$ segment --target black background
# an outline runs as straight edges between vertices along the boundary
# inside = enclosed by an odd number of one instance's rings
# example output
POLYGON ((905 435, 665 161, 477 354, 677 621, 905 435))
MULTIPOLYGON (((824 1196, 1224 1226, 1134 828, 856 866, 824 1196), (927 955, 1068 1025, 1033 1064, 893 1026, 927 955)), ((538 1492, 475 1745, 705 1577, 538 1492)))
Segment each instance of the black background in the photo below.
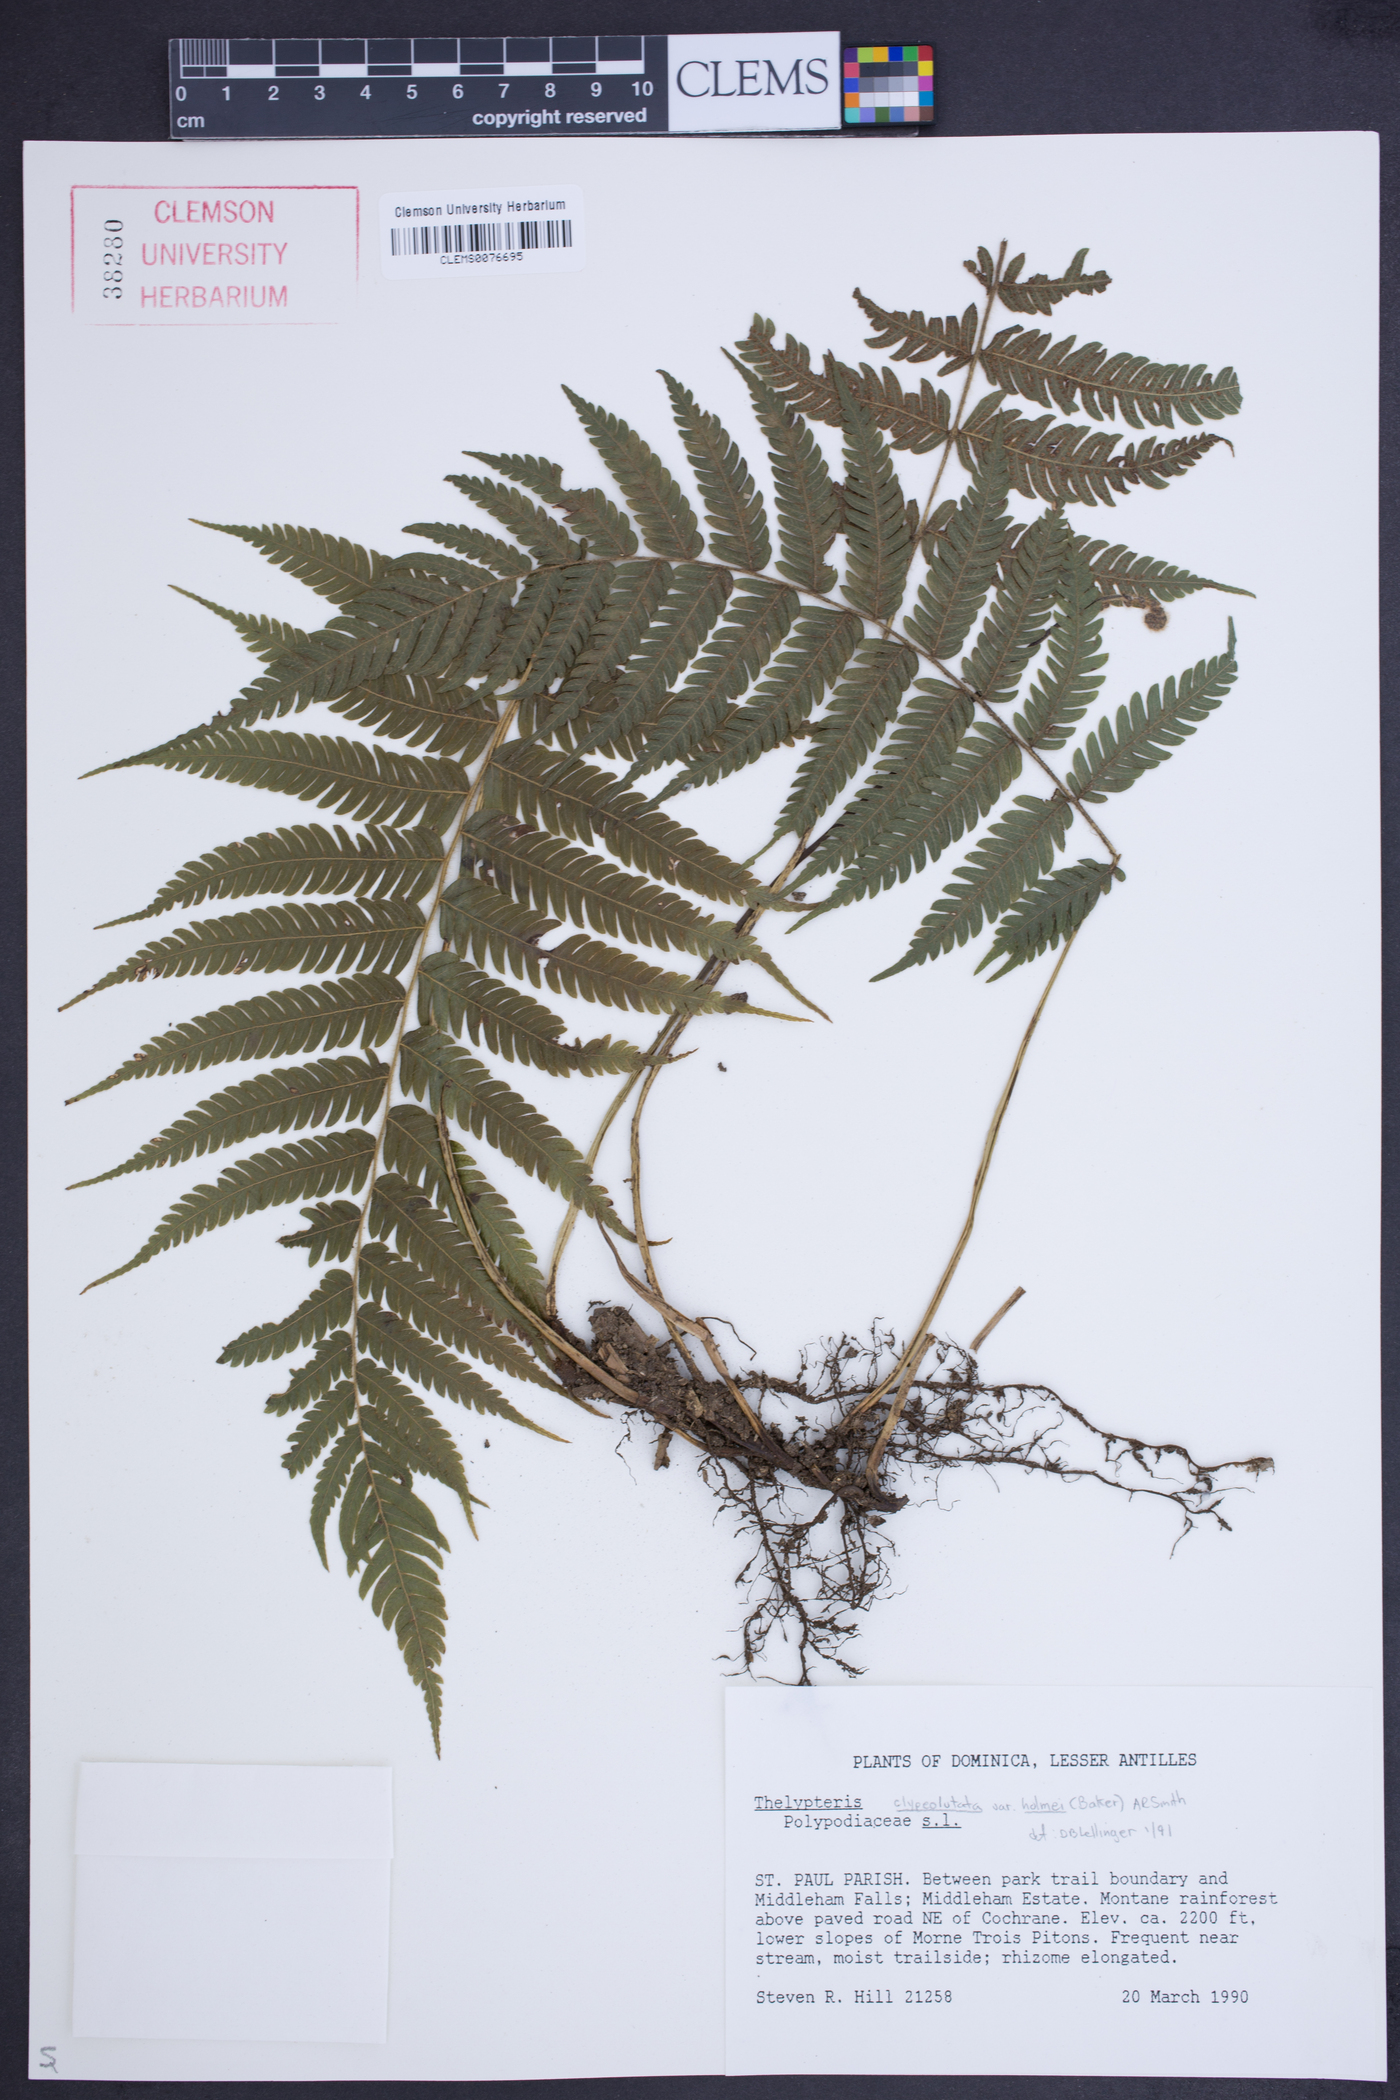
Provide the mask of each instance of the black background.
MULTIPOLYGON (((168 138, 166 49, 169 36, 582 34, 838 28, 851 42, 932 41, 937 56, 938 130, 943 134, 1372 129, 1382 136, 1382 736, 1386 810, 1394 813, 1400 627, 1394 585, 1400 542, 1395 291, 1400 250, 1400 0, 920 0, 844 15, 810 0, 538 0, 209 0, 14 0, 0 31, 6 197, 0 231, 0 316, 4 381, 0 402, 0 667, 3 744, 0 773, 0 1158, 6 1162, 0 1245, 0 1768, 4 1782, 0 1858, 0 2092, 26 2084, 26 1773, 24 1507, 23 1027, 23 746, 21 140, 158 140, 168 138)), ((1336 2081, 804 2078, 780 2080, 679 2079, 498 2085, 481 2100, 922 2100, 1001 2100, 1001 2095, 1215 2095, 1354 2095, 1381 2090, 1336 2081)), ((1316 314, 1317 392, 1297 407, 1299 443, 1337 442, 1349 378, 1328 353, 1329 318, 1316 314)), ((1347 764, 1341 753, 1314 811, 1279 812, 1279 908, 1286 911, 1293 842, 1342 817, 1347 764)), ((1387 1124, 1386 1357, 1388 1402, 1393 1398, 1400 1337, 1394 1115, 1387 1124)), ((1394 1438, 1390 1440, 1387 1502, 1388 1658, 1396 1645, 1397 1524, 1394 1438)), ((1386 847, 1387 956, 1395 949, 1397 860, 1392 822, 1386 847)), ((217 2084, 182 2090, 250 2098, 307 2088, 217 2084)), ((851 135, 847 151, 918 151, 914 140, 851 135)), ((158 2098, 174 2086, 109 2083, 93 2093, 158 2098)), ((1307 312, 1307 287, 1279 286, 1281 314, 1307 312)), ((1391 1943, 1400 1939, 1400 1893, 1391 1846, 1391 1943)), ((376 2089, 363 2083, 314 2089, 355 2099, 376 2089)), ((1395 972, 1390 971, 1388 1044, 1394 1045, 1395 972)), ((627 2020, 628 1979, 618 1977, 618 2020, 627 2020)), ((37 842, 36 861, 65 848, 61 839, 37 842)), ((1306 574, 1306 530, 1299 520, 1299 584, 1306 574)), ((82 619, 82 577, 75 577, 74 618, 82 619)), ((452 2088, 384 2086, 386 2095, 452 2088)), ((638 143, 639 153, 667 151, 665 140, 638 143)), ((1306 1344, 1325 1356, 1326 1336, 1308 1335, 1306 1344)))

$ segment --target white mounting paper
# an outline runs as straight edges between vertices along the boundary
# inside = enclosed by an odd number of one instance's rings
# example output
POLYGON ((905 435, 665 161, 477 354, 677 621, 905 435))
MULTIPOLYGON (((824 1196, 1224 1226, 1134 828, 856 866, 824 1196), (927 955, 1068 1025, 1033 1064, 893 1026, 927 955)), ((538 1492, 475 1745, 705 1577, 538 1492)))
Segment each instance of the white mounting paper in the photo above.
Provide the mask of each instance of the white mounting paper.
MULTIPOLYGON (((698 501, 657 368, 717 412, 765 479, 746 388, 721 355, 761 312, 821 353, 880 363, 852 287, 893 306, 959 312, 977 293, 961 262, 1004 236, 1049 271, 1086 243, 1114 286, 1039 325, 1138 353, 1238 367, 1246 408, 1202 465, 1165 491, 1074 514, 1075 527, 1254 591, 1180 601, 1160 634, 1122 615, 1108 706, 1222 647, 1231 610, 1241 639, 1239 685, 1199 737, 1117 809, 1132 874, 1058 986, 1020 1079, 970 1248, 940 1319, 966 1341, 1018 1283, 1027 1293, 980 1353, 988 1377, 1044 1380, 1113 1429, 1182 1442, 1211 1461, 1265 1452, 1277 1466, 1229 1501, 1230 1530, 1179 1539, 1175 1511, 1082 1484, 948 1474, 888 1526, 899 1559, 853 1655, 873 1687, 942 1685, 1358 1687, 1379 1683, 1375 501, 1376 149, 1364 135, 909 140, 895 155, 851 141, 507 139, 309 144, 39 144, 27 160, 32 939, 33 2074, 104 2080, 697 2076, 724 2068, 723 1709, 743 1553, 687 1464, 533 1389, 513 1396, 566 1445, 455 1413, 482 1536, 442 1505, 450 1617, 442 1762, 396 1651, 332 1551, 323 1570, 266 1401, 278 1367, 220 1368, 228 1338, 296 1303, 308 1271, 276 1244, 278 1213, 215 1232, 85 1296, 203 1171, 128 1175, 71 1194, 213 1088, 206 1074, 62 1105, 153 1032, 219 1002, 203 978, 119 986, 59 1016, 58 1006, 125 956, 147 929, 91 930, 144 904, 178 863, 262 826, 302 820, 302 806, 145 769, 77 777, 208 717, 257 671, 232 629, 168 587, 303 626, 324 615, 296 581, 194 522, 294 521, 402 555, 409 522, 471 517, 443 476, 475 470, 466 450, 545 456, 580 486, 604 479, 561 384, 641 430, 698 501), (393 1766, 397 1858, 386 2043, 86 2039, 71 2024, 74 1772, 96 1762, 393 1766), (335 206, 335 294, 314 326, 96 326, 73 304, 74 192, 229 195, 237 185, 328 187, 359 196, 359 255, 335 206), (374 253, 381 197, 573 185, 588 208, 587 267, 558 275, 459 270, 389 282, 374 253), (1299 408, 1335 377, 1299 316, 1305 297, 1345 316, 1347 416, 1300 446, 1299 408), (1345 801, 1319 802, 1319 742, 1345 756, 1345 801), (1316 815, 1322 830, 1295 873, 1288 831, 1316 815)), ((967 950, 872 989, 931 900, 928 880, 772 946, 833 1024, 741 1023, 657 1083, 649 1172, 662 1271, 775 1365, 834 1331, 913 1321, 954 1238, 991 1109, 1039 984, 974 980, 967 950)), ((700 827, 742 859, 772 816, 741 781, 700 827)), ((564 1286, 573 1315, 622 1288, 609 1253, 578 1234, 564 1286)), ((1332 1803, 1348 1851, 1381 1843, 1371 1796, 1332 1803)), ((592 1127, 571 1079, 537 1095, 576 1140, 592 1127)), ((554 1200, 532 1184, 525 1223, 552 1234, 554 1200)), ((909 489, 927 493, 932 460, 897 453, 909 489)), ((1332 2031, 1295 1962, 1298 2015, 1332 2031)), ((1158 2070, 1160 2034, 1141 2029, 1133 2071, 1158 2070)), ((961 383, 900 364, 901 385, 961 383)))

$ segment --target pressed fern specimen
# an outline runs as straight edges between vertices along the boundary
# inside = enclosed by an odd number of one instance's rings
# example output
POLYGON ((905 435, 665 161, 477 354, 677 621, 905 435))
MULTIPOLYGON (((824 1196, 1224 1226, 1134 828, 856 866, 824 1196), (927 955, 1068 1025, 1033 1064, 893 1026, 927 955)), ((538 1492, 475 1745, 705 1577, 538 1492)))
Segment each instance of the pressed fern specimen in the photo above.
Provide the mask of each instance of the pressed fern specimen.
POLYGON ((768 459, 766 492, 724 424, 674 375, 662 375, 706 524, 665 462, 627 422, 565 389, 613 485, 575 489, 546 458, 477 452, 451 482, 488 523, 411 524, 416 549, 388 557, 307 528, 223 526, 336 608, 312 631, 218 607, 264 667, 222 714, 116 766, 151 765, 293 797, 324 815, 255 832, 185 864, 129 923, 208 906, 107 972, 90 990, 152 977, 252 974, 272 981, 153 1037, 90 1089, 243 1061, 261 1068, 210 1095, 99 1180, 253 1146, 179 1200, 111 1279, 248 1212, 297 1203, 304 1222, 282 1240, 326 1268, 301 1304, 228 1343, 227 1365, 296 1359, 267 1409, 292 1419, 285 1469, 311 1475, 310 1523, 323 1563, 332 1519, 351 1576, 394 1634, 439 1738, 446 1538, 419 1485, 456 1495, 473 1530, 476 1505, 442 1400, 548 1436, 495 1381, 624 1411, 658 1431, 657 1464, 681 1438, 753 1542, 742 1657, 752 1667, 781 1633, 803 1682, 813 1658, 834 1659, 885 1578, 880 1531, 909 1475, 960 1463, 1086 1474, 1220 1521, 1221 1467, 1097 1430, 1046 1387, 983 1385, 974 1352, 935 1338, 934 1321, 968 1238, 1014 1084, 1049 993, 1087 919, 1124 881, 1104 806, 1177 750, 1221 703, 1236 676, 1235 641, 1090 722, 1106 682, 1106 617, 1132 607, 1159 629, 1174 599, 1231 586, 1075 530, 1071 509, 1166 485, 1204 459, 1241 403, 1235 375, 1062 341, 1022 320, 1110 285, 1080 251, 1059 278, 1025 270, 1003 247, 967 263, 983 294, 959 316, 887 309, 857 291, 874 349, 960 377, 957 394, 810 351, 757 317, 734 358, 768 459), (843 1338, 792 1378, 731 1371, 711 1329, 663 1291, 642 1212, 640 1131, 649 1094, 697 1019, 788 1018, 807 1003, 755 934, 765 915, 795 931, 919 876, 966 839, 966 850, 876 982, 991 934, 976 967, 997 979, 1054 951, 1056 958, 991 1123, 960 1236, 906 1344, 876 1330, 863 1350, 843 1338), (799 742, 804 753, 766 841, 740 866, 665 809, 799 742), (651 1333, 623 1306, 595 1309, 586 1340, 560 1316, 559 1267, 580 1217, 604 1234, 651 1333), (529 1072, 621 1081, 586 1145, 564 1134, 528 1100, 529 1072), (529 1243, 504 1191, 517 1173, 558 1194, 562 1218, 549 1259, 529 1243), (649 1044, 573 1034, 559 1000, 660 1022, 649 1044), (630 1102, 630 1221, 594 1174, 609 1129, 630 1102), (767 973, 784 1005, 759 1009, 720 983, 744 961, 767 973), (918 497, 906 495, 891 453, 927 457, 918 497))

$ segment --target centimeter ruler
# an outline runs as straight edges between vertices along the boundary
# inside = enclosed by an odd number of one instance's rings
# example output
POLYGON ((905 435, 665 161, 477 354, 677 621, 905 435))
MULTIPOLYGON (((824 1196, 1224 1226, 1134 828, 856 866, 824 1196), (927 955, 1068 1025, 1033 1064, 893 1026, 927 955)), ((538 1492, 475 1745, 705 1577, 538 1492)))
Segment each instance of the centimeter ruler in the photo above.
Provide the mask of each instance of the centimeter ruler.
POLYGON ((837 32, 769 35, 364 38, 172 39, 168 47, 172 139, 490 136, 543 131, 565 136, 805 132, 927 127, 933 120, 933 57, 929 45, 899 44, 843 47, 837 32))

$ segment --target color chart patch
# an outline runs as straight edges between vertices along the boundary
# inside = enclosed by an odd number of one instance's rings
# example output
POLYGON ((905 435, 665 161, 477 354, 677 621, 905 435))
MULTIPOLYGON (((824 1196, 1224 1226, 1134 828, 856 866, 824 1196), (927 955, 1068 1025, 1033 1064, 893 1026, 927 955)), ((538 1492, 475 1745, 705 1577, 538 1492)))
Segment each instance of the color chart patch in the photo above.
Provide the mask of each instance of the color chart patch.
POLYGON ((849 125, 919 124, 932 122, 934 110, 934 65, 931 45, 896 44, 844 48, 843 77, 844 124, 849 125))

